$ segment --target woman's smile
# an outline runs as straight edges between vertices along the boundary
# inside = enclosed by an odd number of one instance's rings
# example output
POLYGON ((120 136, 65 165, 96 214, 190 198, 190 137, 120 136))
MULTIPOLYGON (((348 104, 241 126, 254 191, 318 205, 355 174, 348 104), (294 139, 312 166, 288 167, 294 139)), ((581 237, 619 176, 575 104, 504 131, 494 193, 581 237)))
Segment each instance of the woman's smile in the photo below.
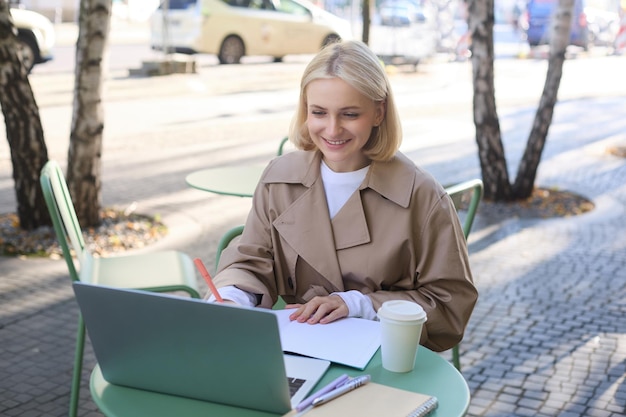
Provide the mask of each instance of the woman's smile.
POLYGON ((350 140, 335 140, 323 138, 325 141, 331 145, 335 146, 339 146, 344 144, 348 142, 350 140))

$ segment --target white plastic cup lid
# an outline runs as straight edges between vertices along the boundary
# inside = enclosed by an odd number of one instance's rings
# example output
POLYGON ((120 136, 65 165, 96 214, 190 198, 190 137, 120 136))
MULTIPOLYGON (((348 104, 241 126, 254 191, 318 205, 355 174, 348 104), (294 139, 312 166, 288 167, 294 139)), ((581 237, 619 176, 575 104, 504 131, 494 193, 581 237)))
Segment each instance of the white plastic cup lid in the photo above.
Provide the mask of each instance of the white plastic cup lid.
POLYGON ((382 318, 400 321, 426 321, 427 317, 426 313, 422 307, 417 303, 405 300, 393 300, 384 302, 378 311, 378 316, 382 318))

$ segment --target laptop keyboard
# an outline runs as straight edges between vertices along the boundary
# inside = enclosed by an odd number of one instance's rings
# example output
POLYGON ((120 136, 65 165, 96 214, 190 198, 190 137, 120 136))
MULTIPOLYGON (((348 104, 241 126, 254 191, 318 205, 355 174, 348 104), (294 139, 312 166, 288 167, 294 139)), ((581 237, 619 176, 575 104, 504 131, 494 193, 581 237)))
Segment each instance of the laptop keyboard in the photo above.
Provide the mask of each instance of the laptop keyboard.
POLYGON ((304 379, 294 378, 288 378, 290 397, 293 397, 300 387, 304 384, 305 380, 304 379))

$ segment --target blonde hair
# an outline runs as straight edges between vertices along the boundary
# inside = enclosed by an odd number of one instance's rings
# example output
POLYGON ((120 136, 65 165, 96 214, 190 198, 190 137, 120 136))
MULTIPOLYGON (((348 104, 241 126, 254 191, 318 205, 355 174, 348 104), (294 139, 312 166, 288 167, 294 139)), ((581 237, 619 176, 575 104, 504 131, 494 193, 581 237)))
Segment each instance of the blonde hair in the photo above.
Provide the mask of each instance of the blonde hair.
POLYGON ((359 41, 343 41, 330 44, 318 53, 307 66, 302 76, 299 102, 290 127, 290 139, 297 148, 303 150, 313 150, 317 149, 310 136, 306 123, 308 113, 306 97, 306 89, 310 82, 319 79, 338 78, 346 82, 365 96, 376 102, 384 102, 385 110, 385 115, 379 127, 373 127, 370 137, 363 149, 366 156, 375 161, 385 161, 391 159, 399 148, 402 138, 401 124, 389 81, 385 72, 383 65, 378 58, 367 45, 359 41))

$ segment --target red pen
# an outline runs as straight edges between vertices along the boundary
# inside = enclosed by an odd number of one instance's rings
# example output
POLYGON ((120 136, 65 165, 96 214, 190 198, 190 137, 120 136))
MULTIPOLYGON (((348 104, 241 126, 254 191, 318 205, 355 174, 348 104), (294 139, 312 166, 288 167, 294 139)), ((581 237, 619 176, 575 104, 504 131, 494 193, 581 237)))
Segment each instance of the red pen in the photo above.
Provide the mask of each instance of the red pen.
POLYGON ((209 273, 202 262, 199 258, 195 258, 194 261, 195 264, 198 269, 208 285, 211 292, 215 297, 217 301, 221 303, 224 301, 221 297, 215 286, 209 273))

